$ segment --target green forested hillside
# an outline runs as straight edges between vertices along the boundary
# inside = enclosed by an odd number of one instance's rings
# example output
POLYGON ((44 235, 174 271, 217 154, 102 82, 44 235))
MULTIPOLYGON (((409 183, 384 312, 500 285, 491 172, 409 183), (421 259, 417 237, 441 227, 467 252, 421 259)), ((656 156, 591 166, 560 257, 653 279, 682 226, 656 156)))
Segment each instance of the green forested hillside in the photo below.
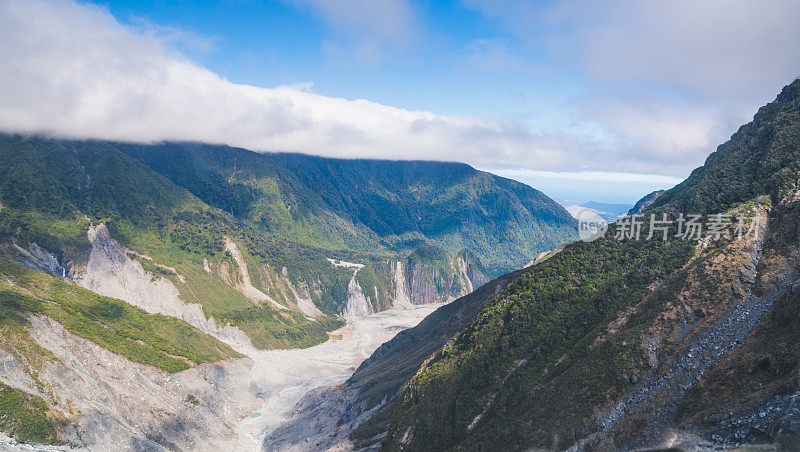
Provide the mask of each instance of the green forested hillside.
POLYGON ((413 425, 414 443, 430 450, 446 449, 466 441, 471 449, 489 443, 549 446, 554 432, 561 434, 575 428, 595 407, 620 394, 616 376, 629 372, 640 360, 635 344, 640 343, 647 324, 668 300, 666 296, 654 299, 641 311, 640 318, 630 319, 640 327, 627 331, 625 337, 592 351, 592 343, 619 311, 641 300, 653 280, 663 279, 684 264, 693 253, 689 243, 635 242, 602 241, 572 245, 513 281, 497 296, 491 299, 475 320, 430 358, 399 396, 397 412, 393 420, 393 440, 399 440, 407 426, 413 425), (464 429, 488 407, 481 421, 469 437, 464 429), (557 375, 542 371, 560 363, 557 375), (560 362, 567 355, 570 361, 560 362))
POLYGON ((243 149, 194 143, 167 143, 159 145, 142 145, 123 143, 115 143, 118 149, 138 159, 179 186, 188 190, 208 204, 228 213, 269 234, 288 238, 317 248, 354 250, 364 252, 380 250, 379 237, 363 225, 357 225, 340 217, 326 206, 320 194, 308 188, 290 171, 276 163, 268 156, 243 149))
MULTIPOLYGON (((410 361, 421 366, 392 402, 353 432, 351 438, 363 447, 388 430, 384 450, 515 450, 527 448, 565 448, 576 445, 589 450, 648 448, 674 444, 676 432, 688 447, 700 440, 733 446, 756 442, 796 441, 786 426, 797 418, 782 399, 797 396, 796 377, 800 364, 785 316, 797 314, 792 282, 800 275, 797 218, 800 211, 800 81, 794 82, 744 126, 683 183, 662 195, 645 213, 675 212, 769 217, 767 230, 742 241, 732 236, 698 242, 675 239, 663 241, 601 239, 591 243, 574 243, 548 259, 518 273, 503 290, 475 299, 479 292, 456 302, 484 306, 478 316, 432 355, 410 361), (776 311, 767 314, 775 301, 776 311)), ((414 357, 413 350, 431 348, 429 338, 422 324, 383 346, 377 359, 357 371, 350 382, 369 391, 393 379, 383 377, 399 356, 414 357)))
POLYGON ((742 126, 731 138, 708 157, 704 165, 698 168, 684 181, 658 198, 650 209, 666 208, 678 211, 702 214, 717 212, 738 203, 744 202, 763 194, 776 194, 776 191, 796 190, 800 185, 798 174, 800 170, 800 109, 800 79, 783 88, 775 101, 760 108, 752 122, 742 126))
MULTIPOLYGON (((206 315, 240 327, 259 349, 313 344, 327 339, 326 331, 342 325, 332 314, 337 302, 346 292, 350 274, 347 270, 331 266, 326 259, 329 253, 257 231, 218 209, 212 207, 108 143, 92 141, 68 141, 0 134, 0 239, 35 243, 56 255, 65 266, 78 271, 86 264, 90 246, 86 233, 90 224, 106 224, 112 236, 131 249, 147 255, 163 266, 176 269, 183 279, 173 278, 185 301, 200 303, 206 315), (222 284, 204 271, 204 259, 236 268, 224 248, 225 236, 241 244, 244 256, 255 268, 266 265, 279 270, 286 267, 287 277, 296 281, 315 281, 323 290, 312 292, 312 299, 328 314, 313 321, 294 311, 281 312, 267 305, 255 305, 230 284, 222 284)), ((284 294, 273 291, 269 294, 291 306, 284 294)), ((261 287, 258 278, 252 284, 261 287)))
POLYGON ((118 144, 119 149, 136 158, 206 202, 236 216, 255 228, 319 248, 381 253, 407 253, 424 244, 437 245, 454 254, 465 248, 475 252, 492 276, 518 268, 537 255, 575 237, 574 220, 561 206, 531 187, 456 163, 332 159, 293 154, 259 154, 236 148, 188 143, 169 143, 160 145, 118 144))
POLYGON ((319 194, 337 214, 357 224, 363 224, 380 236, 387 247, 417 247, 421 236, 452 253, 466 248, 474 252, 492 276, 520 268, 540 252, 552 249, 564 242, 575 238, 575 221, 562 207, 537 190, 523 184, 474 169, 468 165, 452 163, 328 159, 294 154, 277 154, 273 159, 297 175, 306 185, 319 194))

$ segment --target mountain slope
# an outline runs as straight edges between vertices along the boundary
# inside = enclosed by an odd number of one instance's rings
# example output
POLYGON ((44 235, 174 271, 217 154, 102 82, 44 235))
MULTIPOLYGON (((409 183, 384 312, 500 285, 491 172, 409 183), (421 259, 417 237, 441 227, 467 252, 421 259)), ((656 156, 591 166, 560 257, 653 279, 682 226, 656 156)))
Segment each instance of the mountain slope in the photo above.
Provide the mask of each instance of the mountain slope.
POLYGON ((657 190, 648 194, 639 200, 627 213, 628 215, 639 214, 641 213, 656 201, 666 190, 657 190))
POLYGON ((268 155, 260 154, 243 149, 194 143, 166 143, 158 145, 145 145, 126 143, 114 143, 118 149, 138 159, 179 186, 185 188, 210 205, 229 213, 270 234, 284 237, 319 248, 356 250, 362 252, 380 250, 379 237, 366 227, 341 218, 326 205, 320 194, 311 190, 300 181, 294 173, 281 166, 268 155))
POLYGON ((105 278, 104 294, 113 294, 135 304, 142 297, 133 291, 118 291, 136 281, 138 289, 157 290, 158 298, 172 300, 172 306, 153 307, 152 312, 182 312, 178 316, 201 328, 207 318, 241 329, 258 349, 313 344, 327 339, 326 331, 342 324, 332 316, 337 300, 336 292, 345 293, 349 276, 347 271, 332 266, 326 261, 325 254, 311 248, 260 233, 208 205, 107 143, 90 141, 82 142, 3 134, 0 138, 0 201, 0 240, 20 244, 22 249, 44 249, 54 255, 52 259, 62 276, 85 282, 105 278), (303 289, 299 275, 315 281, 323 290, 307 296, 328 313, 313 320, 307 319, 297 308, 303 289), (249 283, 268 292, 270 297, 286 308, 285 312, 244 292, 243 265, 250 265, 255 277, 249 283), (226 247, 227 240, 238 244, 243 260, 237 262, 226 247), (182 306, 195 303, 203 310, 199 314, 182 306), (97 225, 104 232, 100 237, 92 232, 97 225), (90 258, 94 255, 101 259, 95 266, 90 258), (150 285, 149 275, 161 276, 150 285), (261 281, 275 281, 269 288, 261 281), (285 266, 287 277, 280 274, 285 266))
POLYGON ((386 254, 408 253, 422 245, 436 245, 454 255, 464 248, 472 250, 493 276, 518 268, 537 255, 575 237, 574 220, 559 205, 531 187, 456 163, 334 159, 292 154, 258 154, 243 149, 187 143, 167 143, 160 145, 115 144, 120 150, 138 159, 209 204, 231 213, 256 228, 319 248, 386 254))
POLYGON ((328 205, 341 216, 375 231, 389 248, 416 247, 420 235, 453 254, 465 248, 474 252, 493 276, 519 268, 541 252, 552 249, 564 242, 574 238, 574 220, 562 207, 537 190, 520 183, 477 170, 463 164, 436 162, 352 160, 339 160, 293 154, 279 154, 271 157, 294 173, 308 186, 321 195, 328 205))
MULTIPOLYGON (((34 338, 34 325, 43 322, 58 322, 66 331, 92 342, 133 362, 145 364, 169 373, 176 373, 204 364, 243 356, 222 342, 175 318, 150 314, 123 301, 100 296, 75 284, 26 267, 0 257, 0 351, 5 367, 0 384, 0 430, 21 441, 43 444, 58 444, 65 429, 76 416, 70 401, 63 398, 59 388, 54 388, 48 374, 57 366, 65 364, 34 338)), ((2 255, 9 256, 8 250, 4 249, 2 255)))
POLYGON ((589 243, 575 243, 546 260, 515 274, 494 293, 478 292, 453 304, 476 316, 446 318, 445 310, 432 314, 455 329, 439 324, 442 335, 430 335, 426 322, 387 343, 355 373, 343 393, 354 407, 342 413, 340 423, 353 430, 349 438, 360 446, 381 442, 385 450, 568 448, 595 450, 720 444, 730 446, 768 441, 795 445, 800 416, 789 401, 800 393, 795 378, 799 368, 791 328, 796 309, 793 285, 800 274, 798 238, 800 139, 800 81, 796 81, 765 107, 683 183, 659 197, 644 213, 700 213, 759 218, 748 235, 738 240, 731 224, 727 230, 730 234, 690 241, 673 238, 667 241, 613 239, 620 226, 613 226, 605 238, 589 243), (389 399, 380 410, 367 411, 373 404, 358 404, 359 397, 389 399), (414 375, 406 384, 393 377, 416 367, 414 375), (753 395, 741 398, 745 384, 753 395))
MULTIPOLYGON (((325 332, 342 324, 334 315, 374 312, 405 304, 447 301, 468 293, 485 282, 488 273, 478 253, 448 238, 447 250, 432 244, 441 243, 412 230, 396 231, 410 240, 399 244, 398 234, 379 235, 348 210, 331 207, 332 193, 309 187, 296 174, 313 174, 315 165, 348 167, 348 161, 323 159, 306 161, 304 172, 282 160, 297 160, 298 156, 270 156, 234 148, 183 143, 147 145, 0 135, 0 241, 19 243, 25 251, 40 250, 53 254, 54 270, 102 294, 121 298, 150 312, 176 316, 238 347, 272 348, 310 345, 327 339, 325 332), (435 259, 416 259, 434 249, 435 259), (148 274, 162 277, 150 284, 148 274)), ((370 215, 369 225, 398 221, 392 217, 397 210, 414 208, 431 217, 440 209, 433 192, 446 190, 447 172, 456 170, 484 181, 492 192, 511 185, 517 193, 511 213, 554 210, 553 228, 531 229, 509 217, 489 225, 532 235, 528 248, 559 243, 574 233, 572 223, 559 220, 560 207, 533 189, 476 171, 466 165, 412 162, 413 172, 391 187, 403 192, 401 185, 415 183, 429 192, 423 200, 406 197, 370 215)), ((360 174, 341 187, 340 199, 368 199, 368 190, 360 189, 356 179, 371 178, 366 185, 376 186, 378 174, 360 174)), ((385 167, 384 172, 405 166, 396 162, 357 162, 352 165, 385 167)), ((462 240, 483 250, 494 241, 462 240)), ((472 223, 457 220, 458 227, 467 231, 472 223)), ((475 215, 474 225, 479 232, 484 220, 475 215)), ((470 190, 470 185, 458 181, 458 191, 470 190)), ((478 203, 471 195, 458 202, 478 203)), ((451 221, 439 211, 437 220, 451 221)), ((384 186, 380 196, 391 196, 384 186)))
POLYGON ((800 128, 800 110, 797 106, 800 95, 800 83, 796 81, 784 88, 774 101, 760 108, 752 122, 742 126, 729 141, 721 145, 707 159, 703 166, 694 170, 687 179, 662 195, 654 203, 651 209, 664 208, 702 214, 722 210, 737 203, 745 202, 762 194, 774 194, 780 197, 780 192, 798 189, 797 173, 800 168, 800 150, 797 145, 800 128))

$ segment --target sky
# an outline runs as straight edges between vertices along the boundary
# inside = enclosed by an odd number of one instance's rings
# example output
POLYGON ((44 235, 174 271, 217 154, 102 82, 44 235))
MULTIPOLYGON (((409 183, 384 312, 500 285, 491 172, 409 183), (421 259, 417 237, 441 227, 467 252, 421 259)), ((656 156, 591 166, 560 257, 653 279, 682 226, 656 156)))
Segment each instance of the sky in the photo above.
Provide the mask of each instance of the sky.
POLYGON ((70 137, 137 141, 190 140, 229 144, 262 152, 281 151, 300 152, 326 156, 459 161, 529 184, 560 200, 632 203, 649 191, 677 184, 788 83, 800 75, 799 29, 800 1, 682 0, 643 2, 636 0, 458 0, 454 1, 360 0, 211 0, 199 2, 156 0, 126 1, 0 0, 0 130, 70 137))

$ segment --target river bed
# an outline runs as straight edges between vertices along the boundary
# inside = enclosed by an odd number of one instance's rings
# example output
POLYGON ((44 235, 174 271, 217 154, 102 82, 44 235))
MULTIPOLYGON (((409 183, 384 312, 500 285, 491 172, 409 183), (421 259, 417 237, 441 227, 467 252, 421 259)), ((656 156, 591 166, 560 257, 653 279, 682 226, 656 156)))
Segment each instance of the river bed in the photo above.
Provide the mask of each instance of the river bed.
POLYGON ((248 355, 256 362, 252 369, 252 382, 267 391, 266 404, 241 420, 236 429, 237 437, 236 450, 247 451, 260 451, 263 439, 283 423, 287 415, 307 392, 320 387, 338 384, 346 380, 366 358, 370 356, 380 345, 389 340, 402 330, 415 326, 425 317, 442 305, 440 304, 428 305, 416 305, 409 309, 394 309, 374 314, 350 317, 345 326, 332 334, 332 339, 322 344, 306 349, 276 350, 252 352, 248 355))

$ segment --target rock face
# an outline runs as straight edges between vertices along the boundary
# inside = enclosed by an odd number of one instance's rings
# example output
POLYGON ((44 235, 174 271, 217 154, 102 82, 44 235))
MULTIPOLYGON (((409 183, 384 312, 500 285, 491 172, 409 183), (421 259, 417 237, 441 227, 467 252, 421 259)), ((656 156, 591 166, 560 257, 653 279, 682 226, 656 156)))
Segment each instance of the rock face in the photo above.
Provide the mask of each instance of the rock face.
POLYGON ((348 285, 348 290, 344 312, 345 317, 357 316, 369 314, 373 312, 372 306, 365 295, 354 274, 348 285))
POLYGON ((642 198, 628 211, 628 215, 640 214, 641 213, 658 199, 658 197, 665 193, 665 190, 658 190, 652 192, 648 194, 642 198))
POLYGON ((73 276, 68 264, 60 262, 55 255, 43 249, 36 243, 30 243, 28 247, 24 248, 18 245, 16 241, 12 241, 12 245, 16 252, 16 257, 13 261, 21 264, 27 267, 54 275, 63 279, 73 276))
POLYGON ((181 319, 204 332, 221 340, 240 352, 244 352, 255 349, 246 334, 237 328, 229 325, 220 325, 212 318, 206 318, 200 305, 195 303, 186 303, 181 300, 179 291, 169 279, 155 276, 145 271, 139 262, 130 258, 124 248, 110 236, 108 229, 104 224, 90 227, 87 234, 92 247, 86 268, 75 277, 76 282, 88 289, 102 295, 123 300, 150 313, 161 314, 181 319))
POLYGON ((472 292, 474 288, 479 287, 485 283, 487 279, 484 271, 474 255, 465 250, 453 257, 437 247, 420 247, 406 259, 406 269, 405 278, 408 282, 410 296, 413 304, 423 304, 450 301, 472 292))
POLYGON ((485 271, 478 260, 471 252, 464 250, 454 256, 439 248, 431 246, 419 247, 404 260, 389 260, 384 269, 329 259, 332 264, 353 270, 353 275, 349 282, 344 314, 348 316, 368 314, 390 308, 407 309, 415 305, 448 302, 469 293, 486 282, 485 271), (383 285, 383 278, 376 276, 376 271, 388 279, 388 284, 383 285))
POLYGON ((67 444, 73 447, 106 450, 164 450, 168 447, 199 450, 212 450, 230 442, 236 436, 231 427, 242 417, 262 403, 255 388, 246 391, 235 382, 247 381, 251 360, 247 359, 200 366, 173 376, 148 366, 134 363, 89 341, 71 334, 53 320, 46 317, 33 317, 31 335, 43 347, 51 351, 60 361, 47 363, 45 369, 38 378, 54 387, 53 395, 62 406, 69 406, 74 415, 72 426, 63 432, 67 444))
POLYGON ((394 303, 393 307, 403 309, 411 308, 412 304, 411 297, 409 293, 409 287, 406 278, 405 272, 402 261, 397 261, 393 264, 392 281, 393 287, 394 303))
POLYGON ((237 265, 240 276, 239 281, 236 286, 241 293, 256 303, 269 302, 278 309, 287 310, 286 306, 282 305, 266 294, 253 286, 247 264, 241 252, 236 244, 229 237, 224 237, 226 250, 234 259, 237 265))

